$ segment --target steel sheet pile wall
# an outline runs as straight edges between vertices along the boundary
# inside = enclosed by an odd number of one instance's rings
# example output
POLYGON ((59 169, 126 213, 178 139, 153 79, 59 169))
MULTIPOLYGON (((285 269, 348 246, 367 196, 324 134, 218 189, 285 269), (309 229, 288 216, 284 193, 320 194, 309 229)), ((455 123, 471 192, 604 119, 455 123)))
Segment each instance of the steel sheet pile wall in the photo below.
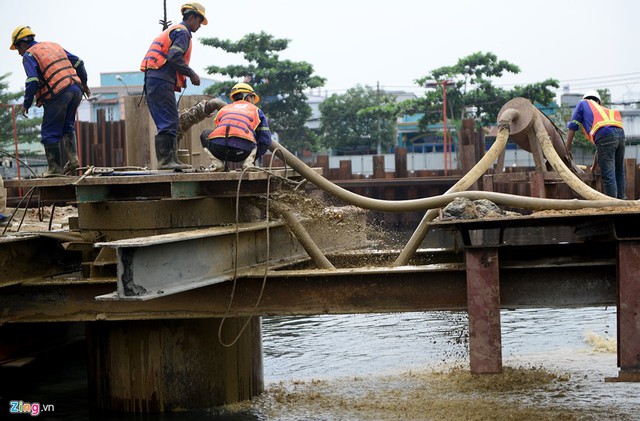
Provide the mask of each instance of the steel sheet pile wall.
POLYGON ((127 162, 126 151, 126 128, 124 120, 114 121, 107 121, 105 117, 105 109, 97 110, 97 122, 77 122, 78 156, 81 166, 86 166, 91 165, 103 167, 120 167, 125 166, 127 162))

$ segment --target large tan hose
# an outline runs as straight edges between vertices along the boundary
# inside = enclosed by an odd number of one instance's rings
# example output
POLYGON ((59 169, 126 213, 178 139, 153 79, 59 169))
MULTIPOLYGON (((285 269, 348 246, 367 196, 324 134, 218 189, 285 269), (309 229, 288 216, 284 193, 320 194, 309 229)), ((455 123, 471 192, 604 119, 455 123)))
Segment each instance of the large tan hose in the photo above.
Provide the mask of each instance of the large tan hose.
POLYGON ((542 149, 544 155, 557 173, 567 184, 573 191, 582 197, 589 200, 613 200, 622 202, 621 199, 612 198, 593 189, 580 180, 574 173, 570 171, 562 160, 553 146, 550 138, 538 112, 533 117, 534 130, 537 138, 541 145, 542 149))
POLYGON ((397 266, 406 265, 428 233, 429 224, 437 215, 437 209, 445 206, 457 197, 465 197, 471 200, 486 199, 500 205, 533 210, 575 210, 579 209, 624 206, 636 206, 638 202, 613 199, 590 188, 569 171, 555 151, 541 121, 537 119, 534 127, 544 153, 559 174, 579 195, 591 200, 565 199, 551 199, 519 196, 494 192, 464 191, 474 183, 489 168, 506 146, 509 135, 509 126, 513 120, 517 120, 519 116, 518 110, 508 109, 502 113, 499 123, 499 131, 496 141, 474 168, 462 178, 443 195, 427 198, 397 201, 391 201, 371 198, 359 195, 336 185, 315 172, 277 142, 273 140, 270 150, 277 154, 297 172, 322 190, 350 204, 366 209, 387 212, 403 212, 428 210, 401 253, 392 265, 397 266))
POLYGON ((386 212, 401 212, 422 211, 445 206, 457 197, 465 197, 471 200, 484 199, 490 200, 497 204, 525 209, 538 210, 548 209, 552 210, 567 209, 571 210, 587 208, 597 208, 611 206, 626 206, 637 205, 637 202, 616 200, 609 198, 605 200, 589 201, 574 199, 553 199, 526 197, 495 192, 473 191, 460 192, 425 198, 398 201, 377 199, 359 195, 334 184, 320 175, 274 140, 270 149, 281 156, 283 160, 297 172, 322 190, 347 203, 365 209, 386 212))
MULTIPOLYGON (((499 123, 499 131, 496 140, 490 149, 472 169, 445 193, 452 193, 467 190, 476 180, 480 178, 498 157, 506 147, 509 135, 509 126, 512 120, 517 119, 519 113, 515 110, 508 110, 503 114, 503 118, 499 123)), ((413 256, 427 234, 429 229, 429 224, 438 214, 438 210, 433 208, 426 212, 418 226, 396 260, 393 262, 392 266, 401 266, 406 265, 413 256)))
POLYGON ((213 115, 214 112, 219 110, 227 104, 223 101, 215 98, 213 99, 203 100, 199 102, 192 107, 181 111, 179 117, 179 127, 177 133, 177 139, 180 140, 189 129, 194 125, 213 115))

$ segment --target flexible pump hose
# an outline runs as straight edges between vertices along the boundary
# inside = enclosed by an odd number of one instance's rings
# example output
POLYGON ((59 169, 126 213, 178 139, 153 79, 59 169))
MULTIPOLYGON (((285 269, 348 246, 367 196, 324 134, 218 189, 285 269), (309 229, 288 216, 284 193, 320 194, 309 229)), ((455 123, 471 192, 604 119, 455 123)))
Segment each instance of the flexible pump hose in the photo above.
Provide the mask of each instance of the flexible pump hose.
MULTIPOLYGON (((503 114, 503 119, 499 123, 499 131, 496 140, 490 149, 472 169, 445 193, 459 192, 467 190, 476 180, 480 178, 498 157, 506 147, 509 135, 509 125, 512 120, 518 117, 519 113, 515 110, 508 110, 503 114)), ((429 231, 429 224, 438 214, 438 210, 433 208, 426 212, 418 226, 396 260, 393 262, 392 266, 401 266, 406 265, 413 256, 429 231)))
MULTIPOLYGON (((428 224, 437 214, 434 209, 444 207, 457 197, 464 197, 471 200, 486 199, 500 205, 533 210, 575 210, 579 209, 624 206, 636 206, 639 202, 614 199, 593 190, 596 194, 589 192, 591 189, 574 176, 577 182, 570 177, 564 178, 582 196, 593 200, 563 199, 555 199, 527 197, 494 192, 474 191, 464 191, 488 169, 505 147, 509 134, 509 123, 518 117, 518 111, 510 109, 504 112, 500 121, 498 137, 490 149, 472 170, 457 182, 446 194, 427 198, 396 201, 382 200, 359 195, 334 184, 317 173, 276 141, 272 142, 270 149, 274 154, 279 154, 283 160, 297 172, 320 189, 349 204, 365 209, 386 212, 404 212, 429 210, 425 215, 406 246, 392 266, 406 265, 413 255, 428 232, 428 224), (584 185, 589 191, 579 187, 584 185)), ((548 139, 543 134, 539 136, 545 154, 554 166, 560 169, 559 173, 573 175, 564 165, 548 139)))
POLYGON ((620 202, 624 202, 619 199, 612 198, 593 189, 581 181, 574 173, 569 170, 556 151, 553 146, 549 136, 540 117, 540 111, 534 114, 534 130, 537 138, 541 145, 543 153, 559 176, 563 179, 572 190, 580 196, 589 200, 611 200, 620 202))

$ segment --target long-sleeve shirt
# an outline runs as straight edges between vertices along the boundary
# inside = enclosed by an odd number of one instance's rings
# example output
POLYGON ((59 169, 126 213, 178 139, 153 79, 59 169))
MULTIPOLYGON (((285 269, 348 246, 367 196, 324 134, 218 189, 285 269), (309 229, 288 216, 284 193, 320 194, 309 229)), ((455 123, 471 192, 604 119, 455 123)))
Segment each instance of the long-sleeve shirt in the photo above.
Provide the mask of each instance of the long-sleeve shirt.
MULTIPOLYGON (((594 116, 591 107, 588 105, 587 100, 581 100, 574 109, 571 120, 567 125, 568 129, 574 131, 578 131, 581 125, 588 134, 591 130, 594 122, 594 116)), ((594 141, 611 133, 615 128, 615 126, 604 126, 598 130, 597 130, 594 141)))
MULTIPOLYGON (((170 32, 169 37, 172 43, 169 50, 166 64, 159 69, 147 69, 147 77, 153 77, 175 83, 176 81, 176 72, 190 78, 195 72, 187 65, 184 59, 184 53, 188 50, 192 36, 189 29, 186 30, 179 28, 170 32)), ((188 28, 185 22, 181 22, 182 25, 188 28)))
MULTIPOLYGON (((26 110, 31 107, 35 94, 39 88, 42 77, 42 73, 34 56, 27 51, 23 56, 23 66, 25 70, 27 78, 25 82, 25 92, 23 106, 26 110)), ((67 57, 75 69, 78 76, 83 84, 87 85, 87 73, 82 60, 74 54, 72 54, 65 50, 67 57)), ((38 42, 34 41, 29 45, 29 49, 38 42)))

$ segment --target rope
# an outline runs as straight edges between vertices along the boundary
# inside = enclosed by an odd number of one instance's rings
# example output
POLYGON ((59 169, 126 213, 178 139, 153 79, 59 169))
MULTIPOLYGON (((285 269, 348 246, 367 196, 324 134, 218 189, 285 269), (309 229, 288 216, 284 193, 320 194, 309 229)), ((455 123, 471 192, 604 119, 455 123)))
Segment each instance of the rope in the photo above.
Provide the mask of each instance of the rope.
POLYGON ((227 308, 218 328, 218 340, 221 345, 225 347, 230 347, 236 344, 248 326, 254 316, 262 298, 266 285, 268 271, 270 258, 270 232, 269 223, 270 217, 269 206, 270 188, 271 176, 267 177, 266 206, 266 255, 262 285, 260 291, 259 295, 253 308, 249 316, 234 339, 229 343, 225 343, 222 337, 222 331, 225 320, 227 319, 234 299, 237 282, 238 259, 239 239, 239 214, 240 192, 241 183, 245 173, 252 168, 244 168, 238 181, 236 196, 235 219, 235 252, 233 282, 228 304, 227 308))
MULTIPOLYGON (((32 187, 27 193, 26 195, 22 197, 20 201, 10 216, 1 235, 0 236, 3 236, 6 232, 14 216, 20 207, 23 201, 29 196, 33 194, 33 192, 36 188, 37 187, 32 187)), ((25 214, 26 212, 26 207, 25 209, 25 214)), ((24 214, 23 217, 24 219, 24 214)))
POLYGON ((36 178, 37 176, 37 174, 32 170, 30 166, 21 159, 10 153, 4 150, 0 150, 0 155, 5 155, 17 160, 18 161, 24 165, 36 178))

